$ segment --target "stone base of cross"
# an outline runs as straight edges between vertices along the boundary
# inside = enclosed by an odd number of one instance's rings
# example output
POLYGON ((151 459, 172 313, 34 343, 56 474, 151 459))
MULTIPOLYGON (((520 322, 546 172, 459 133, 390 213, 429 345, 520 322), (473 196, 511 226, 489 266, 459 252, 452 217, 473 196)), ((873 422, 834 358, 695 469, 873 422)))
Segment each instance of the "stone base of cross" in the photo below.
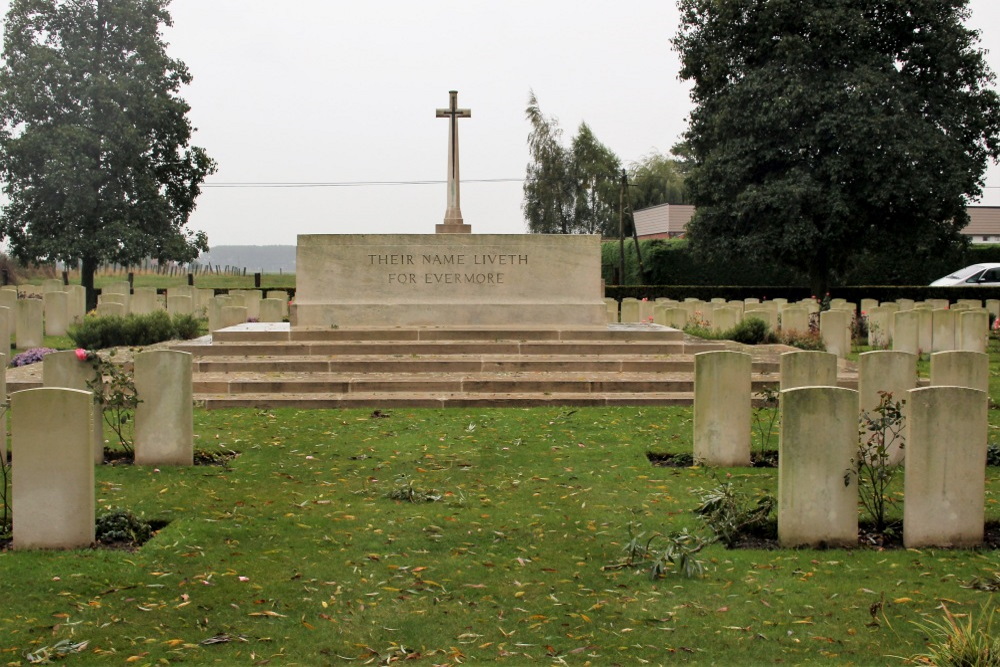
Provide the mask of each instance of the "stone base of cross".
POLYGON ((442 224, 436 224, 435 229, 435 234, 455 234, 453 233, 466 234, 471 233, 471 225, 462 222, 454 223, 447 222, 442 224))

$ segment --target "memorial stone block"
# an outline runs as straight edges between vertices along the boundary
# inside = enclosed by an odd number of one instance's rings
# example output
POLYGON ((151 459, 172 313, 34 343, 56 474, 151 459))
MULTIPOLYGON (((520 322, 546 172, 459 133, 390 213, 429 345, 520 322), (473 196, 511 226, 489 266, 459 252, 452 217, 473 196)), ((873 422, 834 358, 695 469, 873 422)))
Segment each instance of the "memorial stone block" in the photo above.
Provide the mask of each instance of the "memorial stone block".
POLYGON ((982 543, 984 536, 985 471, 988 430, 988 393, 966 387, 948 386, 914 389, 909 392, 910 418, 906 448, 906 463, 903 538, 907 549, 932 546, 971 547, 982 543))
POLYGON ((807 386, 837 386, 837 369, 838 361, 836 355, 821 351, 798 351, 785 353, 780 356, 780 391, 807 386))
POLYGON ((95 489, 94 466, 90 445, 94 401, 91 392, 58 388, 40 388, 15 392, 11 397, 11 437, 16 459, 12 482, 13 542, 14 549, 69 549, 90 547, 95 539, 95 489))
POLYGON ((283 301, 279 299, 262 299, 259 303, 259 314, 258 321, 263 322, 282 322, 282 307, 283 301))
POLYGON ((836 355, 841 358, 845 357, 851 352, 851 316, 849 311, 842 309, 832 309, 820 313, 820 332, 826 351, 836 355))
POLYGON ((167 311, 170 316, 181 315, 192 315, 194 311, 193 302, 193 298, 188 295, 167 295, 167 311))
POLYGON ((888 348, 892 340, 892 326, 894 313, 889 309, 879 307, 868 310, 866 315, 867 319, 868 343, 870 347, 877 349, 884 349, 888 348))
POLYGON ((13 311, 16 307, 18 296, 16 288, 12 289, 8 289, 9 286, 5 286, 4 288, 0 288, 0 307, 8 307, 13 311))
POLYGON ((145 315, 150 314, 159 309, 156 288, 141 287, 135 289, 131 299, 131 313, 141 315, 145 315))
POLYGON ((675 308, 667 308, 665 314, 667 322, 667 326, 677 329, 682 329, 687 325, 688 317, 688 312, 685 308, 677 307, 675 308))
POLYGON ((901 402, 901 412, 904 418, 899 438, 887 447, 888 462, 891 466, 901 463, 905 455, 903 445, 906 441, 906 419, 909 413, 909 407, 906 403, 909 390, 917 386, 917 358, 915 354, 905 352, 884 350, 864 353, 859 356, 858 377, 859 408, 861 413, 867 413, 875 417, 874 411, 881 402, 880 392, 892 393, 893 401, 901 402))
MULTIPOLYGON (((15 324, 14 317, 12 309, 4 306, 0 306, 0 352, 6 354, 10 353, 12 342, 11 338, 15 324)), ((4 394, 0 394, 0 399, 6 396, 5 392, 4 394)), ((0 374, 5 377, 4 372, 0 374)))
MULTIPOLYGON (((92 383, 97 381, 96 369, 89 361, 80 361, 73 350, 50 353, 43 358, 42 367, 42 383, 44 387, 72 389, 91 392, 88 382, 92 383)), ((103 413, 102 406, 92 399, 92 417, 91 449, 93 463, 100 465, 104 461, 103 413)))
POLYGON ((806 307, 800 306, 788 306, 781 311, 781 330, 787 333, 794 332, 805 333, 809 333, 809 323, 810 315, 806 307))
POLYGON ((989 354, 967 351, 949 351, 932 354, 930 358, 930 386, 955 386, 972 388, 989 393, 989 354))
POLYGON ((694 441, 694 459, 712 466, 746 466, 750 464, 751 376, 751 356, 745 353, 730 351, 715 351, 695 354, 694 441))
POLYGON ((958 349, 968 351, 986 353, 989 334, 989 314, 986 309, 963 312, 958 318, 959 324, 958 349))
POLYGON ((780 544, 785 547, 804 546, 850 546, 858 544, 858 488, 855 476, 845 477, 845 471, 851 468, 858 441, 857 392, 839 387, 802 387, 781 392, 780 402, 782 417, 780 429, 778 481, 778 531, 780 544))
POLYGON ((225 328, 242 324, 247 322, 248 312, 246 306, 223 306, 220 311, 220 328, 225 328))
POLYGON ((127 314, 127 309, 124 304, 112 301, 105 301, 98 304, 96 310, 98 317, 125 317, 127 314))
POLYGON ((932 311, 932 342, 931 351, 935 352, 948 351, 956 349, 955 341, 956 319, 955 311, 949 310, 938 309, 932 311))
POLYGON ((135 412, 135 460, 138 465, 193 465, 192 357, 189 353, 169 350, 149 350, 135 355, 135 378, 136 392, 140 400, 135 412))
POLYGON ((64 336, 67 331, 69 323, 68 318, 68 293, 60 291, 51 291, 43 293, 44 329, 46 335, 53 336, 64 336))
POLYGON ((600 237, 588 235, 546 235, 458 234, 433 234, 369 235, 361 234, 299 235, 297 244, 295 318, 297 327, 333 326, 514 325, 606 326, 607 310, 601 296, 600 237))
POLYGON ((65 287, 68 295, 68 303, 67 307, 69 322, 72 324, 78 324, 82 323, 87 312, 86 305, 86 289, 81 285, 69 285, 65 287))
POLYGON ((43 330, 43 300, 31 298, 17 299, 15 316, 16 320, 15 330, 16 346, 22 349, 40 347, 44 341, 43 330))
POLYGON ((722 332, 729 331, 739 324, 741 317, 741 311, 737 308, 726 306, 714 308, 713 317, 713 329, 722 332))
POLYGON ((640 321, 641 313, 638 299, 627 297, 621 301, 621 323, 636 323, 640 321))

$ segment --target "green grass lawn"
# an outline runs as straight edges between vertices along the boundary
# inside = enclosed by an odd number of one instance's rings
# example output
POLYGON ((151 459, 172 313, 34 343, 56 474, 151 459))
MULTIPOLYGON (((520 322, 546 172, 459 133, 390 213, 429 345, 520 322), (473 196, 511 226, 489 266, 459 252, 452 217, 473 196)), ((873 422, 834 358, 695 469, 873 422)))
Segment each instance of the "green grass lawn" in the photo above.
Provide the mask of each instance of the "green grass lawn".
MULTIPOLYGON (((653 467, 646 452, 691 452, 691 410, 685 408, 395 410, 382 419, 368 411, 228 410, 196 413, 197 447, 241 452, 229 467, 160 468, 103 465, 97 469, 98 511, 121 506, 170 523, 138 551, 0 552, 0 663, 27 664, 25 654, 64 640, 90 642, 66 664, 385 664, 408 657, 416 664, 664 664, 681 661, 715 664, 807 663, 882 665, 924 650, 925 634, 913 623, 941 619, 943 604, 953 612, 978 614, 991 594, 967 587, 975 578, 992 579, 1000 568, 998 553, 985 550, 728 550, 716 544, 700 552, 705 576, 650 578, 647 564, 618 569, 601 569, 622 559, 631 529, 647 538, 684 529, 704 531, 692 511, 698 490, 727 480, 750 492, 776 489, 775 470, 653 467), (390 491, 430 493, 433 502, 392 501, 390 491)), ((1000 469, 988 468, 987 518, 999 519, 1000 469)))

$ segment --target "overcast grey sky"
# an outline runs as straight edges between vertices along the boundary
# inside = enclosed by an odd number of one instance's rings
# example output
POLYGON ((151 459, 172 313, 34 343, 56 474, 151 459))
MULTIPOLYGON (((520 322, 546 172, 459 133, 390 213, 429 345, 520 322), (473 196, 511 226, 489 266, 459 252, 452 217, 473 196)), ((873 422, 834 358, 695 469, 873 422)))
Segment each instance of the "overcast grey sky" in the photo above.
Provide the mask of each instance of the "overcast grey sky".
MULTIPOLYGON (((164 32, 170 55, 186 62, 195 79, 183 92, 197 130, 194 141, 219 162, 219 171, 209 179, 188 226, 207 232, 210 244, 294 244, 299 233, 431 233, 444 216, 447 195, 443 184, 350 185, 365 182, 442 181, 446 175, 448 121, 435 117, 435 108, 448 106, 448 90, 459 90, 459 106, 471 108, 473 117, 460 121, 462 212, 475 233, 523 233, 525 226, 520 209, 529 127, 523 115, 530 89, 535 91, 543 113, 557 117, 568 142, 582 121, 627 164, 652 151, 667 151, 683 133, 690 105, 686 85, 677 80, 678 60, 668 41, 677 29, 678 13, 672 0, 420 0, 284 0, 172 0, 173 26, 164 32), (256 183, 341 184, 304 187, 223 187, 256 183)), ((972 26, 980 30, 991 68, 1000 73, 1000 4, 993 0, 971 0, 972 26)), ((1000 205, 1000 168, 991 168, 983 204, 1000 205)), ((0 10, 6 15, 10 0, 0 0, 0 10)))

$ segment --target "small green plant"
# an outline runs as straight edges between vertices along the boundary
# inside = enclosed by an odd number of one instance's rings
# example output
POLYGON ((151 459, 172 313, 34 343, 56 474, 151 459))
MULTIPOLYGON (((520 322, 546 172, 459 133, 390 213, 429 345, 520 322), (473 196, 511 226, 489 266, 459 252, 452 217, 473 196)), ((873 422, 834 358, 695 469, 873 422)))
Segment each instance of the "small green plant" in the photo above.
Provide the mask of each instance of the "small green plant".
POLYGON ((757 455, 758 460, 763 461, 767 452, 772 451, 778 447, 771 447, 772 438, 776 438, 775 428, 778 424, 780 419, 779 403, 780 393, 776 387, 766 386, 754 395, 759 401, 758 405, 753 409, 752 420, 753 426, 758 436, 757 440, 758 444, 757 455))
POLYGON ((94 393, 95 400, 102 406, 102 414, 106 423, 114 431, 123 450, 130 455, 134 453, 134 418, 136 408, 141 401, 137 393, 133 376, 109 358, 105 359, 93 352, 77 349, 77 356, 83 361, 89 361, 95 369, 95 374, 92 380, 87 383, 88 388, 94 393))
POLYGON ((772 494, 759 493, 754 497, 742 490, 737 488, 729 481, 710 489, 696 489, 692 491, 699 496, 700 504, 694 511, 714 535, 714 540, 718 540, 730 548, 736 544, 741 536, 751 529, 764 525, 768 520, 776 504, 776 499, 772 494))
POLYGON ((694 556, 714 541, 695 534, 689 533, 686 529, 663 537, 667 542, 665 547, 652 554, 652 564, 650 568, 650 579, 659 579, 673 571, 688 578, 700 577, 704 570, 703 563, 694 556))
POLYGON ((152 526, 147 522, 135 516, 131 511, 124 509, 116 509, 99 516, 96 521, 95 532, 97 542, 104 544, 120 544, 141 545, 150 539, 152 535, 152 526))
POLYGON ((434 490, 426 491, 419 489, 414 486, 413 480, 404 475, 396 479, 396 486, 389 491, 386 495, 389 499, 413 503, 434 502, 441 500, 442 494, 438 493, 434 490))
POLYGON ((89 640, 77 642, 68 639, 64 639, 51 646, 45 646, 29 652, 25 652, 25 659, 31 664, 52 664, 54 660, 59 660, 67 657, 72 654, 81 653, 86 650, 89 644, 89 640))
POLYGON ((781 332, 778 336, 778 342, 800 349, 815 351, 825 351, 825 345, 819 332, 818 327, 813 330, 812 326, 808 332, 781 332))
POLYGON ((751 345, 775 343, 777 339, 767 323, 765 321, 755 317, 750 317, 743 320, 734 327, 725 333, 725 338, 740 343, 751 345))
POLYGON ((897 471, 897 466, 892 465, 891 458, 894 448, 904 448, 903 434, 904 418, 901 411, 905 401, 894 401, 892 392, 879 391, 879 405, 870 412, 862 412, 859 422, 859 443, 857 453, 852 459, 852 467, 845 472, 844 481, 846 487, 853 476, 857 477, 859 493, 862 505, 873 522, 874 531, 884 533, 889 526, 887 515, 888 506, 896 502, 887 491, 897 471))
POLYGON ((622 549, 626 556, 602 567, 603 571, 619 570, 639 566, 649 562, 648 571, 652 579, 657 579, 673 572, 691 578, 700 576, 703 572, 703 565, 694 555, 715 541, 713 539, 690 533, 687 529, 666 535, 657 532, 646 538, 646 532, 638 532, 641 524, 633 519, 626 523, 629 539, 622 549), (666 545, 655 551, 651 545, 658 539, 666 540, 666 545))
POLYGON ((981 610, 977 621, 971 613, 964 615, 964 620, 958 615, 951 613, 946 606, 942 605, 945 616, 943 621, 933 621, 913 624, 929 635, 928 652, 911 657, 910 662, 922 664, 930 664, 940 667, 1000 667, 1000 637, 994 636, 992 630, 992 622, 996 611, 992 604, 986 603, 981 610))
POLYGON ((989 445, 987 448, 987 466, 1000 466, 1000 446, 994 445, 989 445))

